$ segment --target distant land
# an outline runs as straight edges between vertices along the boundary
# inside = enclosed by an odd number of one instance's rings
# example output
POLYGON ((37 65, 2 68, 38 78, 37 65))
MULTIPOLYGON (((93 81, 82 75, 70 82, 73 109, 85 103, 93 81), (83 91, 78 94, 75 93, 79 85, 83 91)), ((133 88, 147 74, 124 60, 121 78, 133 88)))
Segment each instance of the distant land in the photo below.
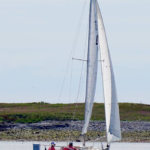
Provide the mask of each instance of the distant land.
MULTIPOLYGON (((52 104, 41 102, 37 103, 24 103, 12 104, 0 103, 0 141, 66 141, 70 137, 70 141, 80 141, 79 138, 84 121, 84 108, 85 108, 83 103, 75 104, 52 104)), ((140 104, 124 103, 120 103, 119 106, 120 110, 121 126, 122 138, 121 142, 143 142, 150 143, 150 105, 140 104)), ((94 103, 92 117, 89 126, 86 138, 86 141, 91 141, 95 140, 98 136, 105 136, 106 132, 105 133, 106 128, 104 108, 104 104, 98 103, 94 103)), ((102 141, 106 141, 105 137, 102 141)))
MULTIPOLYGON (((11 123, 11 122, 16 123, 33 123, 50 120, 63 121, 69 121, 71 120, 80 121, 84 120, 84 109, 85 107, 83 103, 73 104, 52 104, 41 102, 37 103, 33 102, 34 103, 0 103, 0 123, 4 122, 11 123)), ((121 121, 150 121, 150 105, 143 104, 127 103, 119 103, 120 113, 120 117, 121 121)), ((100 103, 94 103, 93 108, 93 110, 91 120, 94 121, 105 121, 104 104, 100 103)))

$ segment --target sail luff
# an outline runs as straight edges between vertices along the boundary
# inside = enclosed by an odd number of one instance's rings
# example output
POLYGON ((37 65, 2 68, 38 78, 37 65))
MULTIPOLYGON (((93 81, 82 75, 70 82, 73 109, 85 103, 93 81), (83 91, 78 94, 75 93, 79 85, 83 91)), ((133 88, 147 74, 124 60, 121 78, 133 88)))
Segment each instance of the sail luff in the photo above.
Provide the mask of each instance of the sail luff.
POLYGON ((87 131, 87 130, 91 116, 93 105, 95 93, 96 86, 97 74, 98 56, 98 32, 97 21, 96 4, 96 0, 90 0, 90 4, 89 21, 89 33, 88 46, 87 63, 87 70, 86 87, 85 105, 85 110, 84 125, 82 129, 82 135, 86 133, 87 131))
POLYGON ((119 110, 117 98, 115 82, 113 70, 112 64, 109 51, 106 34, 102 17, 98 4, 99 3, 96 3, 97 7, 98 23, 99 40, 100 50, 100 55, 102 62, 101 64, 103 81, 103 86, 105 105, 105 111, 106 125, 107 143, 110 144, 112 140, 113 141, 117 141, 121 139, 120 123, 119 110))

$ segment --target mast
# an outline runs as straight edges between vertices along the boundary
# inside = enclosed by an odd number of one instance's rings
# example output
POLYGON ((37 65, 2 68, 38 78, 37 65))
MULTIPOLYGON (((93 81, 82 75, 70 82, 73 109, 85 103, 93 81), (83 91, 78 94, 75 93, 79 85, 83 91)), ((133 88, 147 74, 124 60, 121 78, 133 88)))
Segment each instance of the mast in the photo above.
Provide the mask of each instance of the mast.
POLYGON ((102 17, 98 4, 98 2, 96 2, 97 7, 98 23, 99 44, 100 46, 100 55, 102 62, 101 64, 103 81, 103 86, 105 105, 105 110, 106 126, 107 144, 110 145, 112 141, 117 141, 121 140, 120 120, 118 103, 116 89, 114 74, 112 64, 110 55, 108 45, 106 34, 102 17))
POLYGON ((97 75, 98 57, 98 32, 97 17, 96 4, 96 0, 90 0, 89 18, 89 28, 88 45, 87 63, 87 69, 86 86, 85 104, 85 111, 84 122, 84 126, 83 126, 81 135, 84 136, 84 140, 83 145, 85 142, 85 134, 86 134, 89 123, 91 116, 93 105, 95 93, 96 85, 97 75))

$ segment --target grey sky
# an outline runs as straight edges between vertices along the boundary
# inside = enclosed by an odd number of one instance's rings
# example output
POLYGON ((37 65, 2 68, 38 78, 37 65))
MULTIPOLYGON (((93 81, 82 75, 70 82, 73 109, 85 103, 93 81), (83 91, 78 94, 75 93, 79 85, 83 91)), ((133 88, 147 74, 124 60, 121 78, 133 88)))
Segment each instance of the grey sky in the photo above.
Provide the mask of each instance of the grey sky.
MULTIPOLYGON (((85 0, 12 0, 0 0, 0 102, 23 102, 44 101, 57 104, 68 60, 72 47, 82 9, 85 0)), ((119 102, 130 102, 141 103, 139 102, 150 104, 150 83, 150 41, 150 21, 149 17, 150 11, 149 7, 150 5, 150 0, 98 0, 102 13, 106 31, 115 74, 119 102)), ((74 57, 78 58, 82 58, 83 56, 88 24, 88 18, 89 0, 87 0, 83 19, 78 41, 76 51, 74 57)), ((75 102, 77 95, 82 62, 73 61, 73 68, 72 93, 70 102, 75 102)), ((60 102, 65 103, 69 102, 70 71, 69 72, 62 92, 60 102)), ((101 75, 99 70, 96 97, 96 102, 103 102, 101 82, 101 75)), ((83 84, 81 96, 79 100, 80 102, 84 102, 85 90, 85 81, 83 84)), ((69 70, 72 68, 70 64, 69 70)), ((84 66, 84 73, 85 71, 85 64, 84 66)))

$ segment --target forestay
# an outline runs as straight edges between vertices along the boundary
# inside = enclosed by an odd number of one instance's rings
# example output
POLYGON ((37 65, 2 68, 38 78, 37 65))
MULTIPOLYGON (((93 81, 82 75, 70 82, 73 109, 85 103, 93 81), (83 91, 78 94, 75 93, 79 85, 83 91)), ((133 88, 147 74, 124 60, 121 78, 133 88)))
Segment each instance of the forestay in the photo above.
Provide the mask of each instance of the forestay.
POLYGON ((96 1, 98 20, 98 30, 99 38, 100 52, 100 56, 102 61, 101 65, 102 69, 103 83, 104 96, 105 102, 105 112, 106 124, 107 142, 109 145, 111 142, 112 141, 117 141, 121 139, 120 123, 119 110, 117 98, 115 83, 115 81, 112 64, 109 51, 106 35, 102 17, 101 14, 97 1, 96 1))
POLYGON ((87 130, 91 116, 93 105, 94 98, 95 94, 96 83, 97 77, 97 73, 98 55, 98 34, 97 17, 96 4, 96 0, 92 0, 90 1, 89 24, 89 33, 88 46, 87 63, 87 70, 86 87, 85 105, 85 112, 84 125, 82 131, 82 135, 86 133, 87 131, 87 130))

